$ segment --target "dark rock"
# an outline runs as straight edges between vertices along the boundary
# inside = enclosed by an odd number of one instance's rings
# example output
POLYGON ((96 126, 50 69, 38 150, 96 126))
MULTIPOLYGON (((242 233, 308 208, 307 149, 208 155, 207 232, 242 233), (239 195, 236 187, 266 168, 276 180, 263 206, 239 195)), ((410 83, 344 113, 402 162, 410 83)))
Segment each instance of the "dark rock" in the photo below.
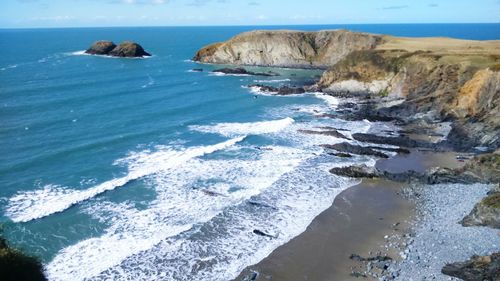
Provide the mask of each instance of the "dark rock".
POLYGON ((259 272, 252 271, 252 272, 243 278, 242 281, 253 281, 257 280, 259 274, 257 273, 259 272))
POLYGON ((306 134, 312 134, 321 135, 332 136, 337 138, 350 139, 344 135, 336 130, 334 129, 329 129, 331 130, 322 131, 304 130, 298 130, 298 132, 306 134))
POLYGON ((275 236, 268 234, 260 230, 256 229, 254 229, 253 232, 255 234, 261 236, 272 238, 276 238, 275 236))
POLYGON ((367 165, 363 165, 359 166, 337 167, 331 169, 330 172, 331 173, 341 176, 343 176, 355 178, 374 178, 379 177, 379 173, 375 168, 366 166, 367 165))
POLYGON ((352 155, 351 155, 347 153, 329 153, 329 155, 330 155, 342 158, 352 158, 352 155))
POLYGON ((194 72, 201 72, 205 71, 201 68, 195 68, 191 70, 194 72))
POLYGON ((360 261, 371 261, 382 262, 391 261, 393 260, 391 257, 387 256, 383 256, 379 255, 372 257, 368 257, 366 258, 361 256, 357 254, 351 254, 351 256, 349 257, 351 260, 360 261))
POLYGON ((463 262, 459 262, 448 264, 442 268, 442 273, 450 276, 462 279, 468 281, 495 281, 500 280, 500 253, 495 253, 490 256, 473 256, 467 261, 463 262))
POLYGON ((3 281, 19 281, 23 280, 38 281, 45 281, 47 280, 43 272, 43 267, 40 261, 34 257, 28 256, 17 250, 9 247, 5 240, 0 237, 0 279, 3 281))
POLYGON ((255 206, 269 208, 274 210, 278 210, 279 209, 275 207, 265 203, 251 200, 250 201, 249 199, 248 204, 255 206))
POLYGON ((470 226, 487 226, 493 228, 500 229, 500 192, 492 191, 489 195, 476 205, 475 206, 469 215, 464 218, 461 222, 462 225, 467 227, 470 226))
POLYGON ((349 144, 351 143, 343 142, 345 143, 340 143, 332 145, 323 145, 321 146, 329 149, 333 149, 338 151, 352 154, 363 155, 371 155, 376 156, 382 158, 389 158, 389 156, 381 152, 373 150, 372 148, 355 145, 349 144))
POLYGON ((220 73, 234 75, 243 75, 262 76, 270 77, 275 76, 279 76, 279 74, 270 71, 266 73, 255 72, 249 71, 243 68, 221 68, 223 69, 218 69, 211 71, 214 73, 220 73))
POLYGON ((139 57, 152 56, 144 50, 140 45, 134 42, 128 41, 126 41, 121 43, 117 46, 110 52, 109 51, 109 55, 119 57, 139 57))
POLYGON ((303 87, 287 86, 275 87, 267 85, 255 84, 254 85, 250 85, 247 87, 254 88, 258 88, 260 92, 270 93, 276 95, 287 95, 302 94, 306 92, 306 91, 303 87))
POLYGON ((375 149, 388 151, 395 152, 401 154, 410 154, 410 150, 403 148, 390 148, 374 146, 369 146, 370 148, 375 149))
POLYGON ((427 144, 422 142, 418 142, 407 137, 392 137, 380 136, 372 134, 355 133, 352 136, 354 139, 362 142, 366 142, 380 144, 394 145, 396 146, 411 147, 424 146, 424 147, 428 146, 427 144))
POLYGON ((88 49, 85 52, 85 53, 95 55, 108 55, 116 46, 113 42, 109 41, 97 41, 88 49))

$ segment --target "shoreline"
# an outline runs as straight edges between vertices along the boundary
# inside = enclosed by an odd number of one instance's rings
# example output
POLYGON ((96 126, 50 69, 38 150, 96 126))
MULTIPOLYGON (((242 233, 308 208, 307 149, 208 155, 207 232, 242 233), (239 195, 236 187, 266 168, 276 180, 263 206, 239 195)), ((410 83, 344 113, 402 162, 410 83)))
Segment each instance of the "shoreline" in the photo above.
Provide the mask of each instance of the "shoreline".
POLYGON ((266 258, 257 264, 245 269, 236 280, 243 280, 253 272, 259 272, 258 280, 358 280, 352 273, 365 271, 366 267, 361 263, 351 259, 350 255, 373 256, 375 250, 377 255, 386 255, 384 249, 380 246, 385 243, 385 237, 401 232, 409 226, 409 221, 413 216, 413 203, 401 196, 399 183, 376 179, 364 179, 361 183, 347 189, 337 196, 332 206, 317 216, 303 233, 276 249, 266 258))
MULTIPOLYGON (((336 197, 332 206, 317 216, 303 233, 276 249, 262 261, 243 270, 235 280, 288 280, 292 281, 313 280, 380 280, 395 280, 399 275, 409 277, 416 274, 412 268, 420 257, 412 257, 411 248, 416 236, 422 236, 422 222, 436 209, 429 209, 422 201, 421 194, 426 194, 428 200, 432 199, 439 200, 441 193, 435 192, 430 195, 425 185, 412 182, 398 182, 381 178, 363 178, 361 182, 345 190, 336 197)), ((436 168, 459 169, 464 167, 465 161, 457 159, 460 153, 451 151, 439 152, 411 148, 409 154, 399 153, 387 159, 378 159, 375 165, 377 169, 391 173, 404 173, 410 171, 424 173, 436 168)), ((471 207, 477 202, 479 191, 462 206, 471 207)), ((431 247, 423 242, 422 251, 432 252, 431 247)), ((465 258, 467 251, 462 251, 461 255, 453 255, 465 258)), ((426 272, 430 276, 435 276, 435 271, 430 273, 426 272)), ((442 185, 454 187, 453 183, 442 185)), ((471 212, 461 208, 462 212, 471 212)), ((445 225, 453 222, 445 221, 445 225)))

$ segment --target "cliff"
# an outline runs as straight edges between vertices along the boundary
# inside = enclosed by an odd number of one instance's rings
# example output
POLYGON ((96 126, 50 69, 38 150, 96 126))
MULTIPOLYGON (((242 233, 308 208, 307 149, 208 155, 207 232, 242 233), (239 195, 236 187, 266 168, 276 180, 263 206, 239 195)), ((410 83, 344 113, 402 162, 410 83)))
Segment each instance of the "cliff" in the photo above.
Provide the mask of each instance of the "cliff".
POLYGON ((402 104, 389 109, 380 110, 380 114, 412 118, 418 113, 425 113, 433 119, 454 120, 452 135, 457 146, 468 147, 481 145, 496 148, 500 146, 500 45, 500 40, 488 41, 461 40, 448 38, 407 38, 351 32, 343 30, 312 32, 288 31, 256 31, 244 33, 222 43, 213 44, 198 51, 193 60, 206 63, 307 68, 322 68, 327 69, 314 89, 333 94, 339 93, 348 94, 359 93, 386 100, 403 100, 402 104))
POLYGON ((332 31, 306 32, 283 30, 279 31, 255 31, 244 33, 233 38, 226 42, 213 44, 198 51, 193 60, 205 63, 249 65, 258 66, 269 66, 303 68, 326 68, 336 63, 354 50, 372 49, 384 41, 383 36, 361 33, 355 33, 343 30, 332 31))

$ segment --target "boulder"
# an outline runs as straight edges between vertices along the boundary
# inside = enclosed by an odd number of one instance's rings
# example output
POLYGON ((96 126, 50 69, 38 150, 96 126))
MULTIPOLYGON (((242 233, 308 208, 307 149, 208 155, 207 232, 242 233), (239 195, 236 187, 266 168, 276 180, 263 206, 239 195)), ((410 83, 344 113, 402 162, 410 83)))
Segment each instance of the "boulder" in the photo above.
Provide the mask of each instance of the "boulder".
POLYGON ((109 55, 119 57, 140 57, 151 56, 151 54, 147 53, 140 45, 134 42, 128 41, 126 41, 121 43, 117 46, 111 51, 110 50, 109 55))
POLYGON ((88 49, 85 52, 85 53, 95 55, 107 55, 117 46, 111 41, 97 41, 88 49))
POLYGON ((470 260, 463 262, 459 262, 448 264, 442 268, 442 273, 450 276, 459 278, 463 280, 469 281, 500 280, 500 253, 495 253, 490 256, 472 256, 470 260))
POLYGON ((476 205, 468 216, 467 216, 461 221, 462 225, 467 226, 488 226, 488 227, 500 229, 500 193, 492 191, 489 195, 476 205))
POLYGON ((342 176, 354 178, 377 178, 380 174, 375 168, 366 166, 367 165, 360 165, 362 166, 357 166, 337 167, 330 169, 330 173, 342 176))

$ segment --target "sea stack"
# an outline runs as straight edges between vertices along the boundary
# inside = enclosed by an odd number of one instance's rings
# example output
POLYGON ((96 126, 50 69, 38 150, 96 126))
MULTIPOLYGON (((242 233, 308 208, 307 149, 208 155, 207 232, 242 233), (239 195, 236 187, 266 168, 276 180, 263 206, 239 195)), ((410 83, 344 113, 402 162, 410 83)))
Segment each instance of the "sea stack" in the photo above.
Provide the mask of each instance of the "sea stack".
POLYGON ((125 41, 120 44, 113 49, 113 50, 108 54, 112 56, 123 57, 137 57, 152 56, 144 50, 140 45, 134 42, 129 41, 125 41))
POLYGON ((113 42, 109 41, 96 41, 87 51, 86 49, 85 53, 95 55, 107 55, 117 57, 141 57, 152 56, 144 50, 142 46, 134 42, 130 41, 126 41, 121 43, 117 46, 113 42))
POLYGON ((85 52, 85 53, 95 55, 107 55, 117 46, 111 41, 97 41, 88 49, 85 52))

